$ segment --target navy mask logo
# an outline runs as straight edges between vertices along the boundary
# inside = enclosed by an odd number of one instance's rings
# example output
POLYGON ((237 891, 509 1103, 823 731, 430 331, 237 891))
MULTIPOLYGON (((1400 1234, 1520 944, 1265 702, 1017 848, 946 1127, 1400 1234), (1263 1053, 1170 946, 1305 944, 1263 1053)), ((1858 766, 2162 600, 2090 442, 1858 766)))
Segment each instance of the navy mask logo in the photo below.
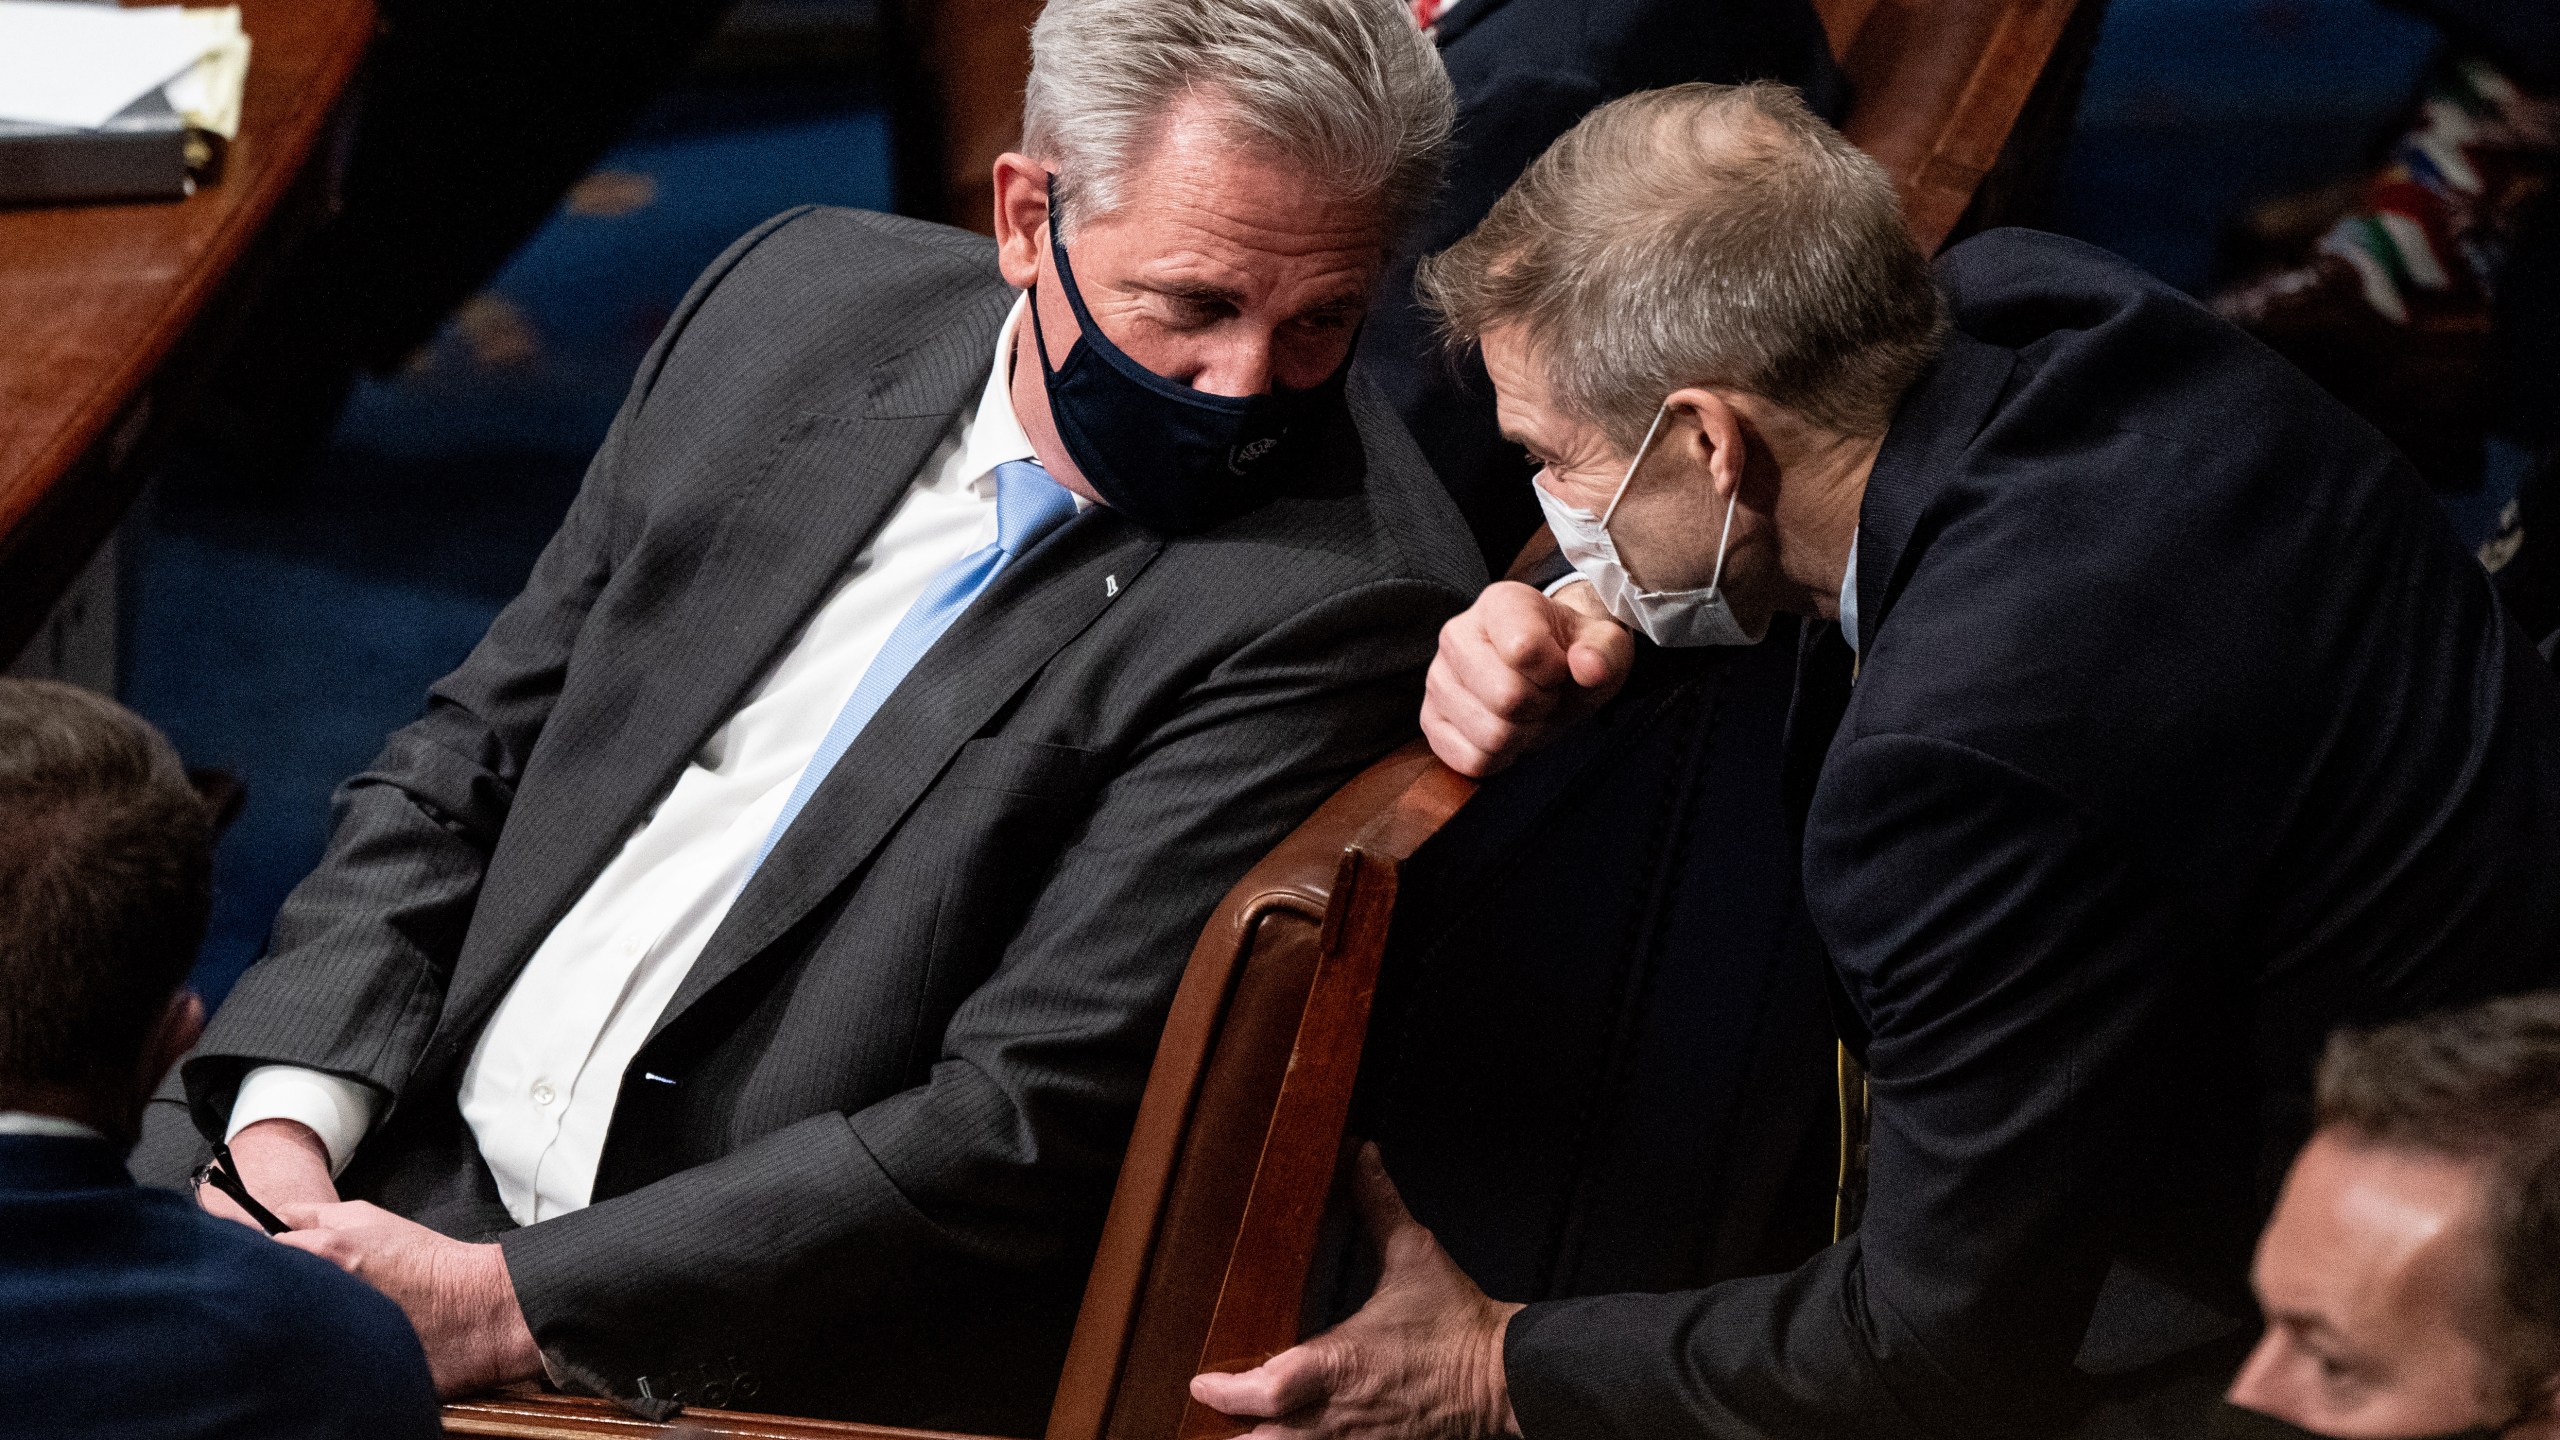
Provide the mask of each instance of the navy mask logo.
POLYGON ((1114 345, 1090 315, 1074 279, 1068 257, 1052 225, 1052 252, 1061 287, 1082 332, 1062 362, 1052 368, 1035 298, 1031 312, 1044 382, 1057 432, 1069 455, 1105 504, 1148 530, 1177 536, 1198 533, 1257 508, 1295 485, 1313 465, 1324 433, 1343 412, 1349 358, 1316 387, 1244 397, 1214 396, 1155 374, 1114 345))

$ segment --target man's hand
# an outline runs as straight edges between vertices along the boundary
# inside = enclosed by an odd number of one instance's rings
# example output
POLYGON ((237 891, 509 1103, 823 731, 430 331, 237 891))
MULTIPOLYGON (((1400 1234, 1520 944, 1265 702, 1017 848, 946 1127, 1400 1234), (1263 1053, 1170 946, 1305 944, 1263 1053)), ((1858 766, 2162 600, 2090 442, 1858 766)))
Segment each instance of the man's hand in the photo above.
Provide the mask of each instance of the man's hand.
POLYGON ((1429 670, 1421 726, 1435 753, 1453 769, 1476 778, 1494 773, 1589 715, 1621 689, 1634 660, 1633 638, 1608 615, 1587 583, 1571 584, 1552 599, 1527 585, 1505 581, 1490 585, 1470 608, 1443 625, 1437 654, 1429 670))
POLYGON ((457 1241, 366 1202, 271 1207, 293 1228, 276 1241, 315 1254, 374 1286, 400 1306, 422 1341, 439 1394, 451 1398, 539 1376, 543 1368, 541 1355, 518 1304, 500 1246, 457 1241))
MULTIPOLYGON (((311 1129, 297 1121, 270 1118, 245 1127, 228 1142, 235 1166, 250 1194, 281 1217, 287 1205, 317 1206, 335 1203, 338 1199, 325 1146, 311 1129)), ((197 1189, 198 1204, 208 1213, 263 1231, 262 1227, 217 1187, 205 1184, 197 1189)))
POLYGON ((1517 1432, 1501 1364, 1507 1322, 1522 1306, 1490 1300, 1406 1211, 1372 1144, 1357 1156, 1354 1186, 1365 1223, 1382 1257, 1382 1275, 1372 1299, 1344 1323, 1241 1374, 1200 1374, 1190 1383, 1193 1398, 1231 1417, 1263 1420, 1245 1440, 1466 1440, 1517 1432))

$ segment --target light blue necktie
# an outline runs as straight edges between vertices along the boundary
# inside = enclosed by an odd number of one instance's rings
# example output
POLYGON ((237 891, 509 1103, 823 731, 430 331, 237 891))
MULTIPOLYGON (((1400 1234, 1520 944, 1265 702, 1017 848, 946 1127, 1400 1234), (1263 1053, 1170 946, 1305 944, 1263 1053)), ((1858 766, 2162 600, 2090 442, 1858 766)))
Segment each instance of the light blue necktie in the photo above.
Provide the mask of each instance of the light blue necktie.
POLYGON ((795 784, 750 869, 759 868, 817 788, 914 665, 1007 565, 1077 513, 1073 496, 1035 462, 1016 459, 996 466, 998 540, 952 563, 928 584, 876 654, 795 784))

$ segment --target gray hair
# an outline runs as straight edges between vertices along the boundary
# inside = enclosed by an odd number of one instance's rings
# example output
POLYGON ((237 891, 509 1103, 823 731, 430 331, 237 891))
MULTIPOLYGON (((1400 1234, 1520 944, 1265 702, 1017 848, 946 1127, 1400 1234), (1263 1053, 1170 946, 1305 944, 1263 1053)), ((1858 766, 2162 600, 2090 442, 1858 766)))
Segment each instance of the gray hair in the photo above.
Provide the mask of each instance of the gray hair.
POLYGON ((1453 344, 1475 342, 1488 330, 1519 323, 1560 404, 1632 451, 1665 395, 1688 386, 1726 386, 1766 398, 1842 435, 1882 434, 1900 397, 1937 351, 1947 323, 1944 305, 1880 166, 1808 110, 1794 89, 1763 81, 1743 86, 1685 85, 1628 96, 1596 109, 1538 159, 1466 239, 1423 262, 1417 284, 1453 344))
POLYGON ((1387 235, 1397 236, 1436 189, 1455 110, 1451 86, 1436 50, 1399 0, 1050 0, 1034 25, 1023 110, 1024 150, 1056 167, 1062 237, 1083 217, 1118 209, 1127 172, 1142 162, 1173 106, 1190 93, 1215 97, 1235 137, 1328 181, 1339 195, 1378 197, 1387 235))

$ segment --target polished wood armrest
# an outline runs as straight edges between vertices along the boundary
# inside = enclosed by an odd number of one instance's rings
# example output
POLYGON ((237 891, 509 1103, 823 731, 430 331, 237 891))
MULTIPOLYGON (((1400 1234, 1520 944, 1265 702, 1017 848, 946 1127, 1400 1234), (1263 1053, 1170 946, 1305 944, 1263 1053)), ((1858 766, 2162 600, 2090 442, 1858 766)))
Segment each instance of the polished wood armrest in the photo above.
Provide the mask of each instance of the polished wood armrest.
POLYGON ((443 1427, 447 1435, 509 1437, 513 1440, 591 1440, 595 1437, 630 1437, 691 1434, 733 1440, 991 1440, 942 1432, 706 1409, 686 1409, 675 1421, 661 1423, 635 1416, 605 1401, 523 1389, 445 1406, 443 1427))
POLYGON ((1357 775, 1239 882, 1204 929, 1170 1011, 1115 1192, 1044 1440, 1155 1440, 1235 1433, 1240 1427, 1189 1400, 1188 1380, 1204 1370, 1240 1368, 1295 1342, 1304 1285, 1342 1137, 1403 863, 1468 800, 1476 786, 1442 766, 1417 739, 1357 775))
POLYGON ((1550 529, 1542 522, 1524 544, 1500 578, 1516 582, 1529 583, 1559 554, 1560 548, 1550 529))

